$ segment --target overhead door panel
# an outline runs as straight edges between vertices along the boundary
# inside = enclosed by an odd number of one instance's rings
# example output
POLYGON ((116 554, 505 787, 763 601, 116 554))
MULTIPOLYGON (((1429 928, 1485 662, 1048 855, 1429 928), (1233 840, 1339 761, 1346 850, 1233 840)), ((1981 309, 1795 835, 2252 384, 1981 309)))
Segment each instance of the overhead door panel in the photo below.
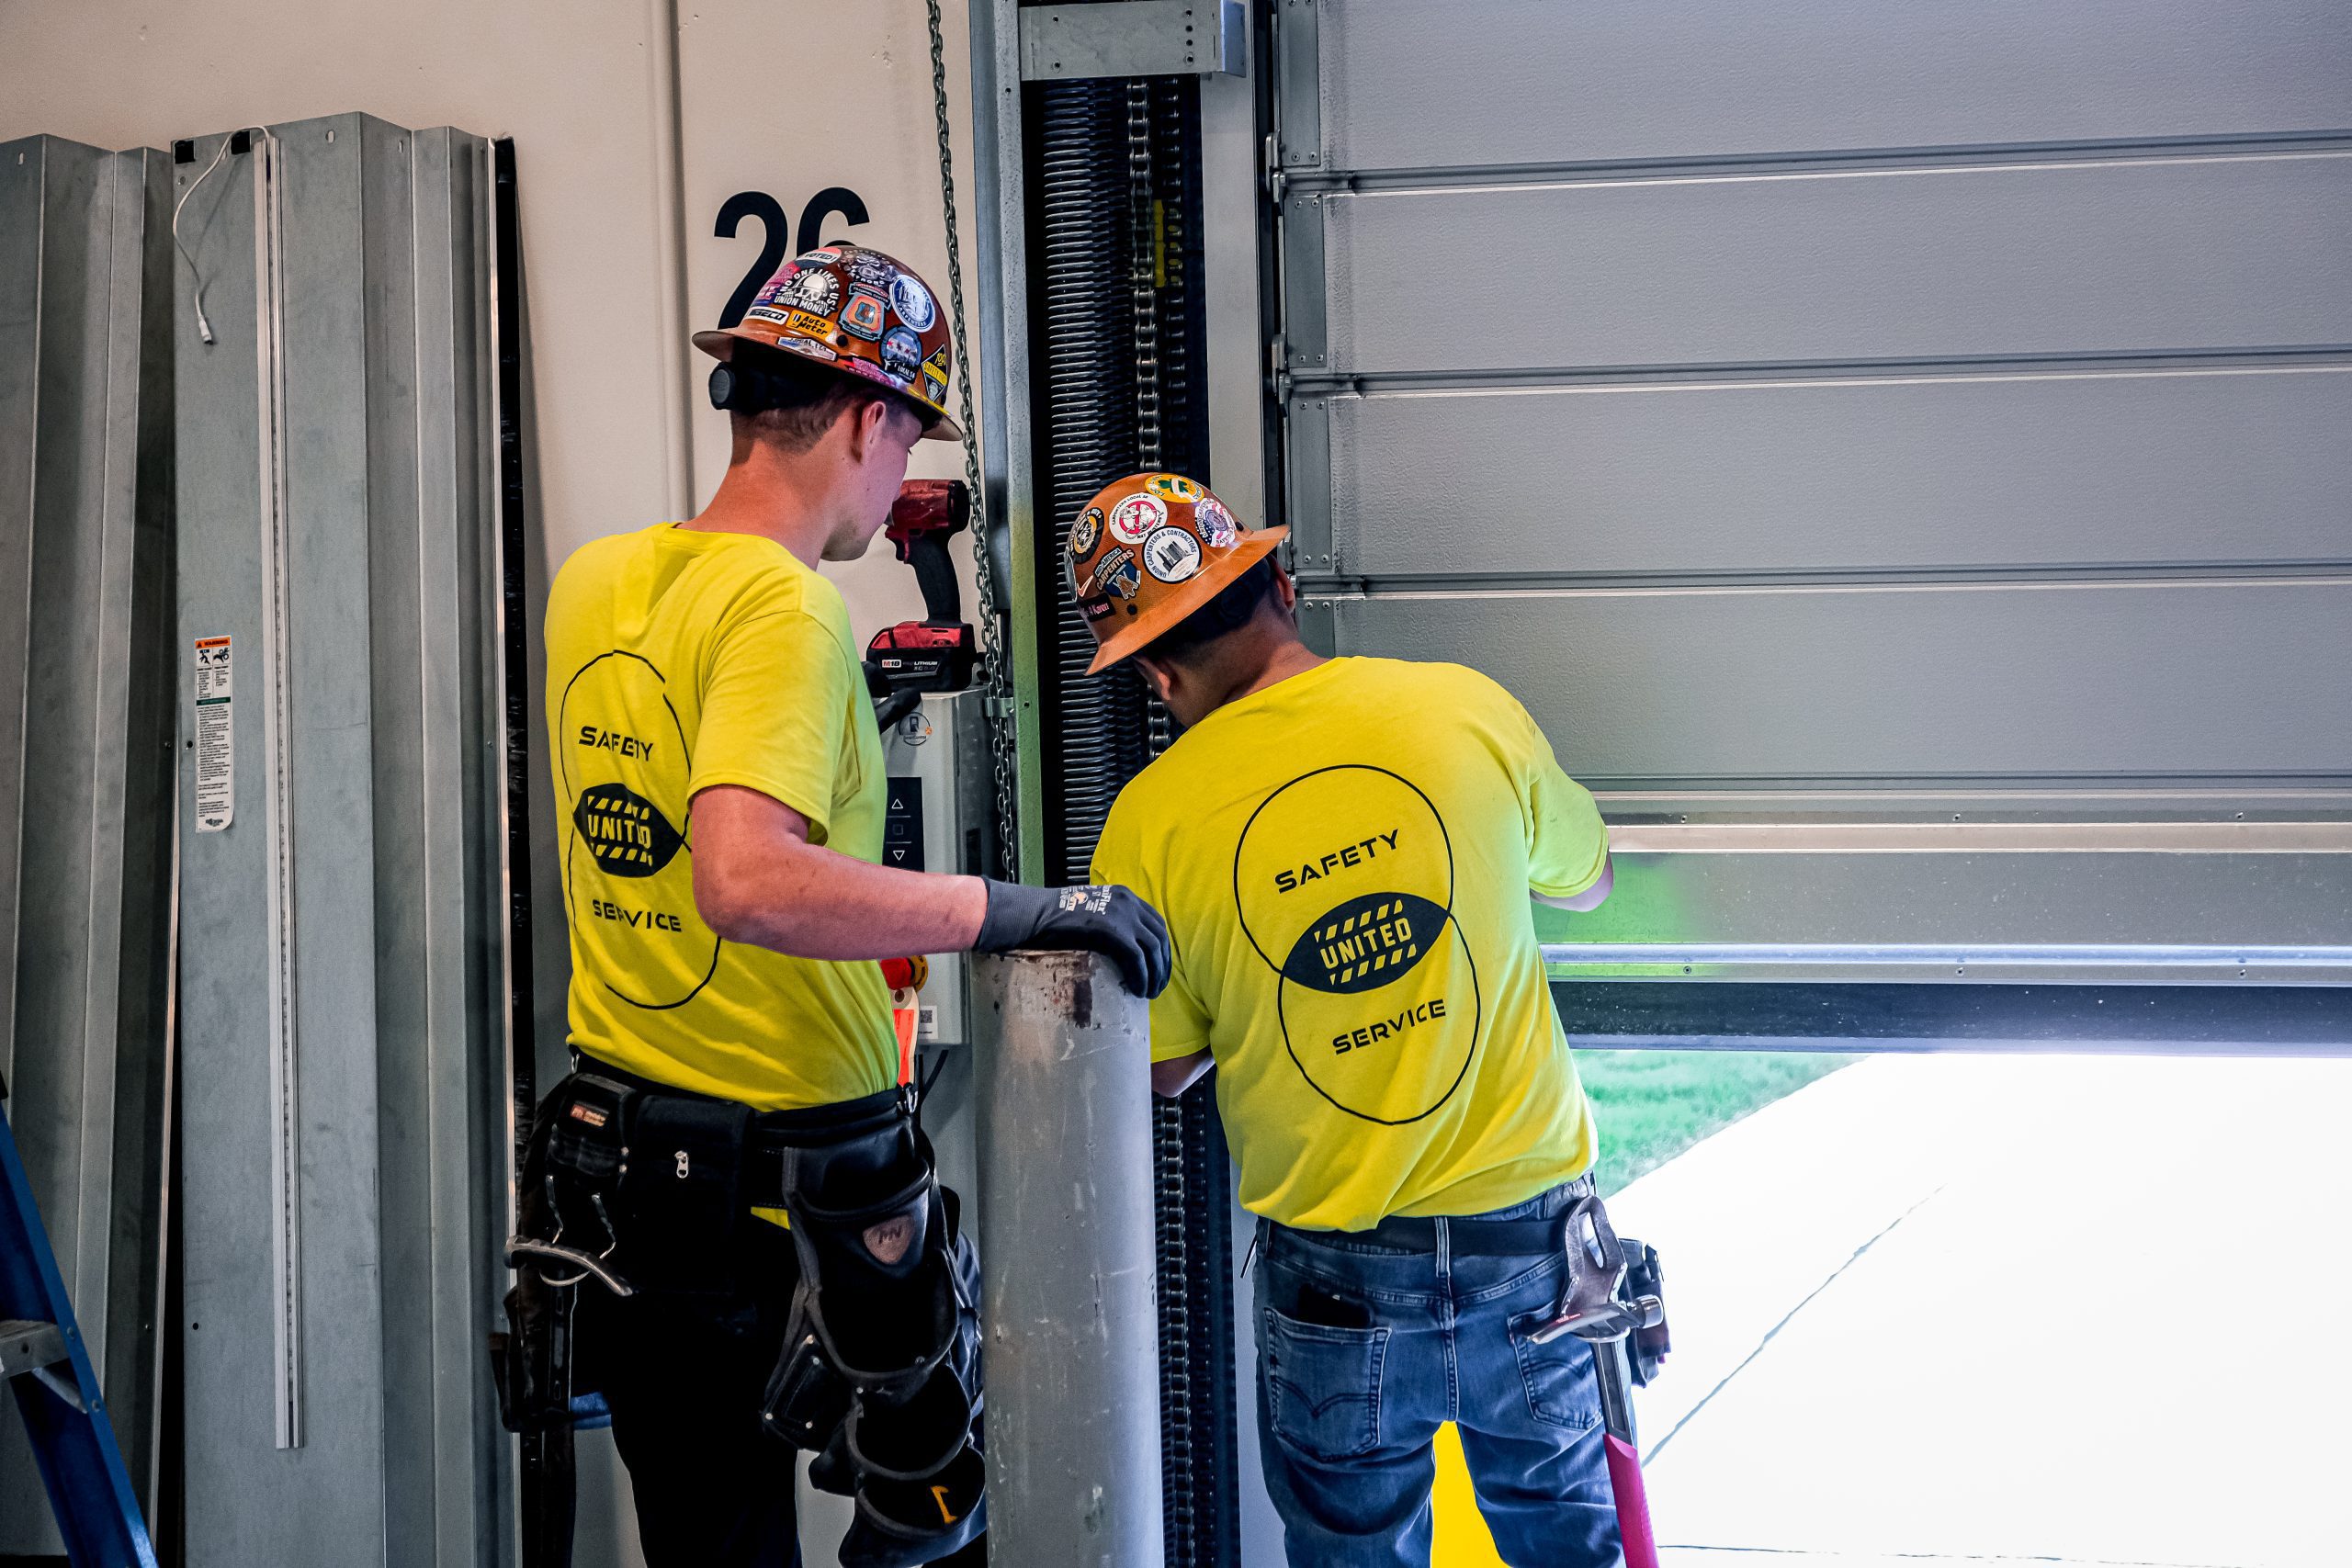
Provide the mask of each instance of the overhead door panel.
POLYGON ((1526 701, 1570 772, 1595 788, 1634 789, 2037 782, 2050 791, 2086 784, 2287 781, 2331 785, 2352 774, 2352 686, 2341 679, 2349 577, 2333 580, 1533 592, 1483 594, 1469 614, 1460 595, 1408 592, 1332 599, 1329 611, 1339 647, 1462 661, 1492 674, 1526 701))
POLYGON ((1472 574, 1571 579, 1762 573, 1951 573, 2165 565, 2352 563, 2352 366, 2024 375, 1998 372, 1915 377, 1386 391, 1327 400, 1333 543, 1345 572, 1384 581, 1472 574), (1488 520, 1532 514, 1542 526, 1494 527, 1488 520))
POLYGON ((2222 158, 2135 159, 1818 174, 1693 176, 1323 195, 1329 367, 1359 373, 1518 372, 1546 368, 1908 361, 2281 348, 2352 344, 2352 269, 2344 251, 2352 203, 2352 152, 2222 158))
MULTIPOLYGON (((2352 973, 2352 10, 2316 3, 1829 4, 1798 8, 1469 0, 1442 11, 1394 0, 1282 6, 1275 52, 1285 502, 1311 634, 1335 651, 1464 660, 1510 684, 1617 822, 1628 894, 1556 935, 1681 942, 1999 941, 2106 950, 2065 978, 2132 976, 2114 952, 2208 940, 2343 944, 2326 962, 2250 975, 2303 980, 2352 973), (2291 828, 2296 854, 2266 860, 2221 825, 2291 828), (2208 911, 2199 889, 2257 887, 2276 874, 2281 894, 2208 911), (1972 833, 1963 848, 1917 837, 1937 822, 1972 833)), ((1862 956, 1825 975, 1875 977, 1862 956)), ((2177 953, 2145 977, 2185 978, 2177 953)))
POLYGON ((1557 0, 1457 0, 1436 12, 1418 0, 1337 0, 1318 6, 1324 139, 1299 147, 1352 170, 1424 169, 2127 139, 2148 141, 2339 130, 2352 122, 2352 10, 2333 0, 1815 0, 1804 6, 1755 5, 1752 0, 1615 0, 1564 6, 1557 0))

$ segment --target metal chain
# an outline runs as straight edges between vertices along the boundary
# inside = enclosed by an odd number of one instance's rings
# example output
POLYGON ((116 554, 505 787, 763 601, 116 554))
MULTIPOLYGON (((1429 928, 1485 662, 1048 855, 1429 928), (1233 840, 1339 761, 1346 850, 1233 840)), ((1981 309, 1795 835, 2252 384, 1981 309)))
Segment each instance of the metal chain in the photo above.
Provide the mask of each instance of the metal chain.
MULTIPOLYGON (((1145 470, 1161 469, 1165 459, 1160 418, 1158 288, 1160 236, 1153 190, 1151 79, 1139 77, 1129 81, 1127 94, 1132 235, 1131 278, 1134 315, 1137 463, 1145 470)), ((1148 755, 1156 758, 1173 743, 1172 725, 1164 705, 1147 690, 1145 697, 1148 755)))
POLYGON ((1144 469, 1158 469, 1162 464, 1157 296, 1158 240, 1152 188, 1150 79, 1138 77, 1130 81, 1127 93, 1133 249, 1131 277, 1134 302, 1138 460, 1144 469))
POLYGON ((989 507, 980 472, 978 427, 974 418, 970 383, 974 360, 967 333, 940 0, 927 0, 929 37, 948 271, 952 334, 965 363, 957 380, 967 481, 973 501, 972 532, 983 669, 983 715, 991 759, 999 874, 1012 878, 1019 875, 1017 780, 1011 669, 1000 635, 1001 603, 996 583, 989 507))

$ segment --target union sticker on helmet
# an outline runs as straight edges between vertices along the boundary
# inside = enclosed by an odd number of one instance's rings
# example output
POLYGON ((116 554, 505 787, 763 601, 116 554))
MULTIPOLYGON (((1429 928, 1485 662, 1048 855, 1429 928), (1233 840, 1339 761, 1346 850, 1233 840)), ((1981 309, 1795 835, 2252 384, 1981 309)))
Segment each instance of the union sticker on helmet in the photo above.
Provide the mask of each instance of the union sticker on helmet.
POLYGON ((1189 530, 1171 525, 1156 529, 1147 539, 1141 548, 1144 564, 1155 578, 1163 582, 1173 584, 1185 581, 1196 574, 1202 565, 1202 549, 1199 542, 1189 530))
POLYGON ((1182 476, 1159 472, 1146 479, 1146 487, 1150 492, 1166 500, 1190 502, 1197 501, 1203 493, 1194 482, 1182 476))
POLYGON ((1212 548, 1226 549, 1233 547, 1238 542, 1238 527, 1230 513, 1212 496, 1204 495, 1195 505, 1193 521, 1204 543, 1212 548))
POLYGON ((889 329, 882 340, 880 356, 883 368, 894 378, 911 383, 920 367, 921 344, 916 333, 903 326, 889 329))
POLYGON ((813 268, 797 272, 789 281, 785 291, 785 299, 806 310, 821 314, 831 314, 838 305, 841 292, 839 278, 831 270, 813 268))
POLYGON ((1156 496, 1139 493, 1123 499, 1111 510, 1107 521, 1113 537, 1128 544, 1139 544, 1149 533, 1167 523, 1167 511, 1164 503, 1156 496))
POLYGON ((804 337, 786 337, 778 340, 775 346, 780 349, 793 352, 810 358, 826 361, 837 361, 839 356, 833 349, 827 345, 804 337))
POLYGON ((1090 586, 1092 591, 1115 594, 1123 598, 1132 599, 1140 587, 1140 575, 1135 555, 1124 547, 1113 546, 1095 563, 1090 586))
POLYGON ((1068 547, 1072 558, 1083 558, 1092 551, 1098 539, 1103 516, 1102 508, 1090 506, 1080 515, 1073 525, 1069 539, 1068 547))
POLYGON ((905 324, 919 333, 929 329, 935 319, 935 304, 929 291, 922 282, 911 275, 901 273, 889 285, 889 298, 892 307, 905 324))
POLYGON ((853 293, 842 310, 840 322, 842 329, 867 340, 878 340, 883 333, 884 305, 879 296, 865 293, 853 293))

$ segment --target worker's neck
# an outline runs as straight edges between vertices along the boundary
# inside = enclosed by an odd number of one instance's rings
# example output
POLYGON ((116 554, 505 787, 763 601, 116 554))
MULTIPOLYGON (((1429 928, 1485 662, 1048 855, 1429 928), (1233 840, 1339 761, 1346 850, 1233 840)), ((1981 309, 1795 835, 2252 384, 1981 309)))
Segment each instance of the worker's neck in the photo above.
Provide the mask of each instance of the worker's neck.
POLYGON ((1298 639, 1295 624, 1287 617, 1268 614, 1219 641, 1213 659, 1203 671, 1201 718, 1231 702, 1237 701, 1327 661, 1298 639))
POLYGON ((774 540, 804 564, 813 567, 823 558, 835 509, 831 480, 823 464, 778 453, 768 443, 753 441, 739 447, 709 503, 685 525, 698 531, 758 535, 774 540))

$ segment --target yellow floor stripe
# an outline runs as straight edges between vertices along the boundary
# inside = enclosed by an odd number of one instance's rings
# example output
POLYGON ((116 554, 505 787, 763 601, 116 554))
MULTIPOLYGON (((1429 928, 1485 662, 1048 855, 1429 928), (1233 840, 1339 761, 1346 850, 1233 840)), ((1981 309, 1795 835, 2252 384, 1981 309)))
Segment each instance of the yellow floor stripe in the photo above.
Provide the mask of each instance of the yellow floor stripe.
POLYGON ((1436 1472, 1433 1497, 1434 1527, 1430 1568, 1506 1568, 1476 1505, 1457 1428, 1450 1423, 1442 1427, 1435 1440, 1436 1472))

